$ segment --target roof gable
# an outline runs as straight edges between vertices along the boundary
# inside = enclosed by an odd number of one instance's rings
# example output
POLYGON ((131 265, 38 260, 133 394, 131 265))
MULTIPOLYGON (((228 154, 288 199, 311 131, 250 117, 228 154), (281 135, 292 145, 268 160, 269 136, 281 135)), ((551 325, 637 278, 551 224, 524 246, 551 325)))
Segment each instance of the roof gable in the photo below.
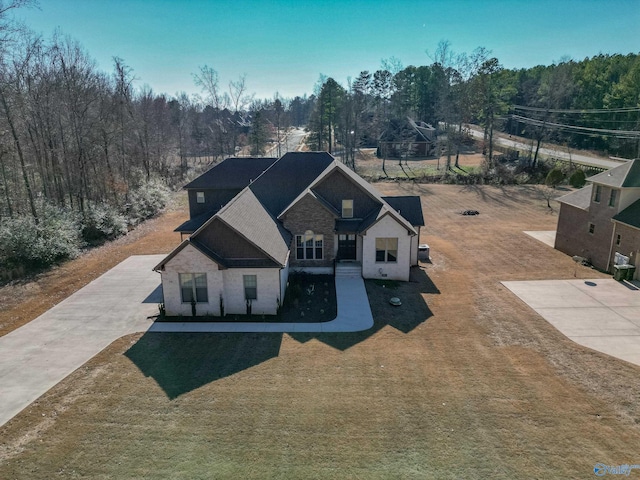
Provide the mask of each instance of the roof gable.
POLYGON ((290 205, 286 207, 278 217, 278 219, 282 219, 285 215, 297 205, 305 199, 310 199, 318 204, 328 211, 334 218, 338 218, 340 214, 332 205, 319 195, 315 192, 309 189, 305 189, 296 199, 294 199, 290 205))
POLYGON ((626 162, 609 170, 590 177, 587 180, 591 182, 617 188, 640 187, 640 159, 634 159, 626 162))
POLYGON ((593 185, 587 185, 587 186, 557 198, 556 199, 559 203, 570 205, 579 208, 583 210, 588 210, 590 206, 593 185))
POLYGON ((366 234, 368 230, 380 222, 383 218, 388 217, 396 221, 402 228, 406 229, 409 235, 417 235, 417 233, 413 227, 407 223, 406 219, 399 215, 392 209, 391 209, 385 204, 376 212, 375 212, 363 221, 359 228, 362 234, 366 234))
POLYGON ((169 262, 188 246, 193 247, 223 269, 225 268, 225 264, 223 259, 213 252, 205 248, 190 241, 190 239, 187 239, 182 242, 171 252, 157 265, 151 270, 156 271, 162 271, 165 265, 169 262))
POLYGON ((226 258, 257 258, 266 257, 280 265, 286 264, 291 236, 266 210, 249 188, 245 189, 193 234, 191 238, 200 242, 226 258), (253 253, 247 243, 255 249, 253 253), (229 231, 233 232, 232 236, 229 231))

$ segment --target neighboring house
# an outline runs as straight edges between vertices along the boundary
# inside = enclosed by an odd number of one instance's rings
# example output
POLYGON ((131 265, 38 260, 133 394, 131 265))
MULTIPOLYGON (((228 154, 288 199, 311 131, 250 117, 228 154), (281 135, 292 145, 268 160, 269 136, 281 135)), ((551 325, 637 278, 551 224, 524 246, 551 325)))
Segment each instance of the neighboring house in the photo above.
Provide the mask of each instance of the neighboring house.
POLYGON ((168 315, 191 315, 194 300, 197 315, 246 314, 275 314, 284 299, 289 271, 302 271, 314 274, 332 274, 343 265, 359 268, 363 277, 408 280, 411 265, 416 265, 420 230, 424 223, 419 197, 381 197, 370 184, 325 152, 286 153, 279 160, 230 158, 187 185, 192 218, 177 230, 191 235, 154 268, 161 273, 165 307, 168 315), (243 183, 244 187, 217 210, 223 198, 243 183), (271 161, 261 175, 238 174, 249 171, 257 172, 271 161), (216 200, 207 205, 208 196, 216 200))
POLYGON ((407 120, 391 120, 387 128, 380 137, 378 143, 378 157, 395 158, 426 157, 434 154, 436 149, 436 129, 430 125, 423 122, 416 122, 407 116, 407 120))
POLYGON ((606 271, 611 271, 617 259, 639 266, 638 256, 640 252, 640 160, 636 159, 589 178, 590 185, 556 199, 561 203, 556 236, 555 248, 570 255, 583 257, 597 268, 606 271))

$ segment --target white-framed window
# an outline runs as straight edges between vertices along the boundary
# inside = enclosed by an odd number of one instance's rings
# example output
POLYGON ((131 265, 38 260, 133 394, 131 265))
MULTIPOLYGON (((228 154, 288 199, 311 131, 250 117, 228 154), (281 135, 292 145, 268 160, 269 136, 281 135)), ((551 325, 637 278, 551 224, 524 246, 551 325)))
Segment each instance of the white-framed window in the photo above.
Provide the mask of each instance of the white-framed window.
POLYGON ((611 207, 614 207, 616 202, 617 195, 617 191, 616 189, 612 189, 611 191, 608 205, 611 207))
POLYGON ((353 218, 354 213, 353 206, 354 202, 353 199, 349 199, 345 200, 342 200, 342 218, 353 218))
POLYGON ((602 188, 600 185, 596 185, 595 187, 594 198, 594 202, 599 203, 601 199, 601 194, 602 188))
POLYGON ((314 234, 314 232, 309 230, 303 235, 295 235, 296 247, 296 258, 299 260, 323 260, 323 235, 319 234, 314 234))
POLYGON ((197 203, 201 204, 205 203, 205 192, 201 192, 200 191, 196 192, 196 199, 197 203))
POLYGON ((376 252, 376 256, 375 261, 378 262, 393 263, 397 262, 398 238, 376 238, 375 241, 376 252))
POLYGON ((190 303, 194 300, 198 303, 207 303, 208 301, 207 282, 206 273, 179 273, 179 279, 181 291, 182 303, 190 303))
POLYGON ((257 275, 243 275, 243 280, 245 296, 245 300, 257 300, 257 275))
POLYGON ((589 223, 588 226, 588 230, 589 234, 594 234, 595 230, 595 224, 591 223, 589 223))

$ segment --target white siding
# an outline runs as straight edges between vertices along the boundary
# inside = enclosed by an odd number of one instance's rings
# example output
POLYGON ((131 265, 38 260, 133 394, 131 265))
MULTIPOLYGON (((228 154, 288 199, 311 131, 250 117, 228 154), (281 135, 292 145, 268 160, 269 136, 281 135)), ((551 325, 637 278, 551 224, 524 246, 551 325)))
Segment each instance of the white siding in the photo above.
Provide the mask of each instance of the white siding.
POLYGON ((196 315, 219 315, 220 295, 223 291, 223 276, 217 264, 204 255, 189 244, 165 265, 165 269, 161 273, 165 307, 167 315, 174 316, 192 316, 191 303, 182 303, 179 279, 179 273, 206 273, 207 277, 208 303, 197 303, 196 308, 196 315))
POLYGON ((362 259, 363 273, 363 278, 384 278, 407 281, 409 280, 409 276, 411 261, 411 237, 406 228, 401 225, 394 219, 391 216, 387 215, 369 229, 363 237, 362 259), (375 238, 398 238, 398 261, 394 263, 384 263, 375 261, 375 238))
POLYGON ((419 235, 411 236, 411 266, 415 266, 418 265, 418 252, 420 240, 420 226, 414 227, 417 231, 419 235))

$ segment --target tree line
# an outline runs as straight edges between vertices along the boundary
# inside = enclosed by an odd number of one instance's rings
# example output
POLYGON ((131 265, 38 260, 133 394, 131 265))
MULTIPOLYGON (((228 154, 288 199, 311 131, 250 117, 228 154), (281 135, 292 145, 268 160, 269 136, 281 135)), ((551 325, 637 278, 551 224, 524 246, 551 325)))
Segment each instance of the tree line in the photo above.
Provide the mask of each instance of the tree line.
POLYGON ((321 77, 309 101, 313 104, 308 122, 311 133, 310 141, 312 148, 331 151, 338 148, 348 164, 353 164, 355 150, 362 146, 375 146, 382 133, 396 120, 410 118, 436 126, 443 139, 441 146, 450 166, 466 139, 463 127, 467 122, 484 126, 487 159, 490 166, 493 159, 492 135, 495 130, 531 138, 533 146, 532 163, 535 167, 540 142, 547 140, 572 148, 591 149, 629 158, 640 157, 640 55, 599 55, 579 61, 565 59, 552 65, 521 69, 505 69, 489 51, 481 47, 469 54, 452 52, 449 42, 440 42, 429 65, 404 67, 395 59, 384 61, 382 68, 374 72, 363 71, 342 86, 332 78, 321 77))

